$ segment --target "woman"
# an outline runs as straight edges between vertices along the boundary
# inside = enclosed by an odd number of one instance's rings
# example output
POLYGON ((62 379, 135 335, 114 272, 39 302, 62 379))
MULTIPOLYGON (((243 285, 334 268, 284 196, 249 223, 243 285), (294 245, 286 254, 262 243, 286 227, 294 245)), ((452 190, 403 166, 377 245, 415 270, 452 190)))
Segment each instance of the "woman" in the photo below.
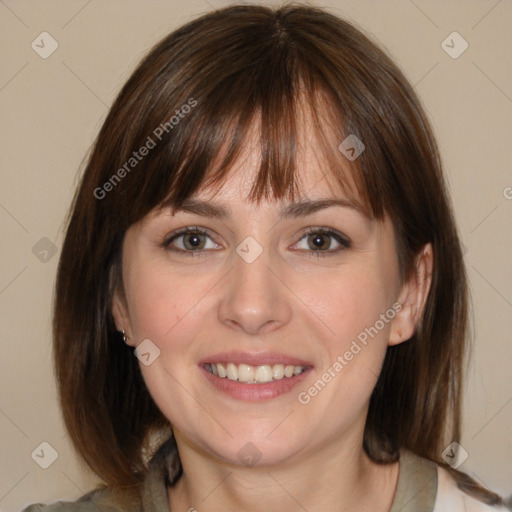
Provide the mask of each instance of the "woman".
MULTIPOLYGON (((459 445, 461 388, 467 341, 467 286, 460 245, 433 133, 412 87, 389 58, 355 27, 320 9, 293 4, 274 10, 268 7, 235 5, 198 18, 169 35, 149 53, 121 91, 100 132, 72 206, 58 272, 54 313, 54 354, 63 417, 78 454, 106 484, 64 507, 70 510, 198 511, 237 510, 427 511, 504 510, 502 499, 455 468, 463 453, 459 445)), ((55 505, 30 505, 25 511, 57 509, 55 505)))

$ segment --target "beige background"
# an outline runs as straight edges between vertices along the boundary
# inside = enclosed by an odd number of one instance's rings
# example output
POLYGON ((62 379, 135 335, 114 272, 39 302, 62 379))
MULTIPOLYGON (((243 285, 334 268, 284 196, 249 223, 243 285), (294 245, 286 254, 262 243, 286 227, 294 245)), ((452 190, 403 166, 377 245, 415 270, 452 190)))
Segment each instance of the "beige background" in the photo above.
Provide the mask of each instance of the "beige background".
MULTIPOLYGON (((78 169, 115 96, 142 55, 165 34, 199 14, 227 4, 222 0, 152 1, 30 1, 0 0, 0 34, 2 65, 0 69, 0 138, 2 142, 0 157, 0 222, 2 238, 0 273, 0 309, 2 332, 0 367, 0 510, 14 511, 31 502, 75 498, 93 487, 95 480, 76 461, 58 411, 51 362, 50 304, 62 234, 62 222, 77 182, 78 169), (45 60, 31 48, 31 43, 45 30, 58 42, 58 49, 45 60), (59 454, 49 469, 42 469, 30 456, 43 441, 49 443, 59 454), (54 243, 58 252, 45 254, 40 248, 51 247, 45 237, 54 243)), ((511 50, 512 4, 511 0, 391 1, 334 0, 311 3, 324 6, 356 23, 389 50, 416 88, 431 118, 439 140, 464 244, 475 310, 475 357, 468 383, 462 444, 469 456, 461 468, 492 489, 506 495, 512 494, 512 392, 510 363, 512 359, 512 272, 510 267, 512 243, 512 77, 511 50), (458 31, 470 46, 456 59, 451 58, 440 45, 451 32, 458 31)))

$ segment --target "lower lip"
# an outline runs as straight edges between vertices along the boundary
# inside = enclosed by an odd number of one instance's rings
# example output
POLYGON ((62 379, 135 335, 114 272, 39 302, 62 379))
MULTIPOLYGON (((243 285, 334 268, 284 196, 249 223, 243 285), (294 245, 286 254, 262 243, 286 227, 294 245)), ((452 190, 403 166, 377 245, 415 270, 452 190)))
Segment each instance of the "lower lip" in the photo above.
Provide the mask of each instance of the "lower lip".
POLYGON ((225 378, 218 377, 209 372, 201 365, 200 368, 207 379, 219 390, 235 399, 253 402, 268 400, 272 399, 289 392, 306 378, 312 368, 310 367, 305 370, 299 375, 279 380, 266 383, 256 383, 252 384, 235 381, 225 378))

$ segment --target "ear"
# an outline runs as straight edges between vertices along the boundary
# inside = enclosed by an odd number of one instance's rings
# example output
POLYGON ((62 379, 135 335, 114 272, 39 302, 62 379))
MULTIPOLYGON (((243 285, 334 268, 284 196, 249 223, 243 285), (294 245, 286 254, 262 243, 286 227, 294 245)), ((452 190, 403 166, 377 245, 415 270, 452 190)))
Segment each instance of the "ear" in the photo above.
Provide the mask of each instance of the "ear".
POLYGON ((433 267, 433 250, 430 243, 425 245, 417 256, 415 262, 416 272, 402 285, 397 302, 402 306, 392 321, 390 334, 389 345, 396 345, 411 338, 415 332, 423 313, 431 283, 433 267))
POLYGON ((121 332, 124 330, 127 338, 126 342, 128 345, 135 346, 131 328, 127 305, 124 293, 117 287, 113 295, 112 306, 112 313, 117 330, 121 332))

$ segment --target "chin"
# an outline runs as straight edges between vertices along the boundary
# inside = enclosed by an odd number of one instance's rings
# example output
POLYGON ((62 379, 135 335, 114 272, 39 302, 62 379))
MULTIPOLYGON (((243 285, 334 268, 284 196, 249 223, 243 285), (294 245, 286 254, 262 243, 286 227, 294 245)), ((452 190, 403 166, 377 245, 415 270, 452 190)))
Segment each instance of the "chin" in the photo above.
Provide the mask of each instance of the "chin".
POLYGON ((233 437, 220 443, 211 444, 211 439, 206 439, 201 443, 205 449, 215 458, 219 459, 230 465, 252 467, 273 466, 285 463, 297 455, 303 445, 298 440, 290 439, 290 435, 272 435, 266 438, 256 432, 252 435, 246 431, 237 435, 233 432, 233 437))

